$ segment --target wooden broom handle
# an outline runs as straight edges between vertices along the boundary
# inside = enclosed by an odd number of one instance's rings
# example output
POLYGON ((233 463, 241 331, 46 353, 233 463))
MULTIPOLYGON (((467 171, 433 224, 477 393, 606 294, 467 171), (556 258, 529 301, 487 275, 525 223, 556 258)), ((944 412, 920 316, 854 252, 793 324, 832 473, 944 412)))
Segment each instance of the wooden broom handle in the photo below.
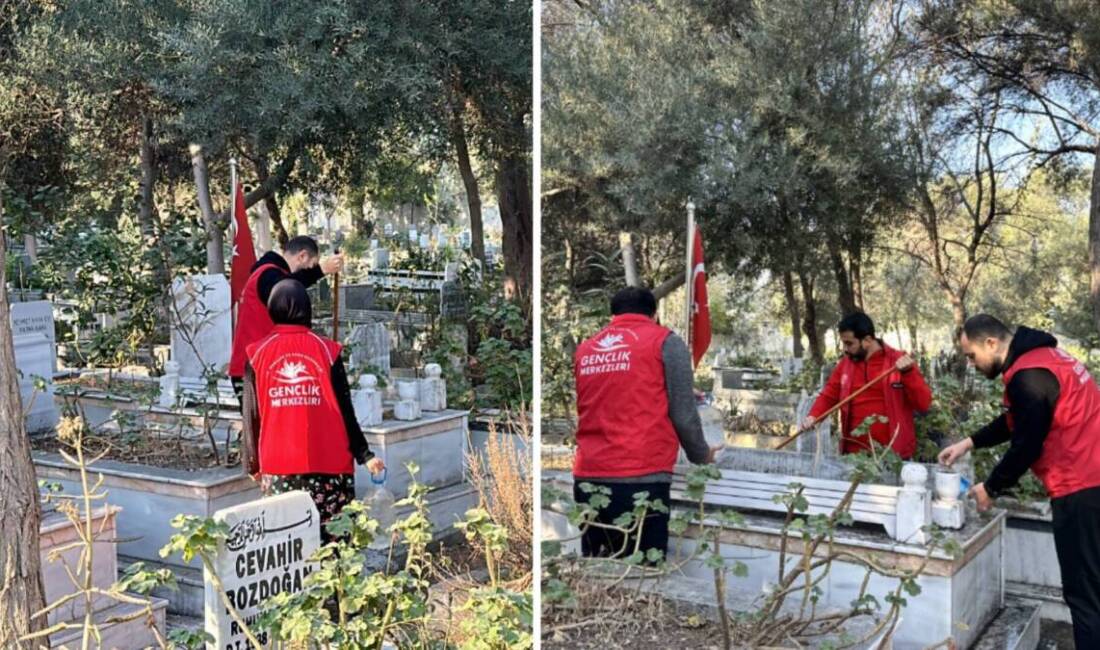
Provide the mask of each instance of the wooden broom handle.
POLYGON ((816 418, 810 426, 799 431, 793 436, 789 437, 776 447, 776 450, 782 449, 796 439, 805 432, 815 429, 819 424, 853 399, 897 370, 895 366, 891 365, 888 369, 852 393, 847 397, 839 402, 824 413, 816 418))

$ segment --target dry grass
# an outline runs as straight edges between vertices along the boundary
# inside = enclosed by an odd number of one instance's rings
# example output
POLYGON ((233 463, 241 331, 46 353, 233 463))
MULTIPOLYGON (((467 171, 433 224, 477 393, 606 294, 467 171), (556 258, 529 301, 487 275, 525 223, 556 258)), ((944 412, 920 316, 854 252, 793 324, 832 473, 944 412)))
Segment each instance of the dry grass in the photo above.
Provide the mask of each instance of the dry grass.
POLYGON ((472 451, 466 455, 471 483, 479 493, 479 506, 487 510, 495 523, 508 529, 510 546, 502 558, 513 579, 523 576, 530 582, 533 552, 533 509, 534 505, 532 481, 531 428, 529 417, 521 411, 519 415, 509 414, 503 427, 491 423, 485 456, 472 451))

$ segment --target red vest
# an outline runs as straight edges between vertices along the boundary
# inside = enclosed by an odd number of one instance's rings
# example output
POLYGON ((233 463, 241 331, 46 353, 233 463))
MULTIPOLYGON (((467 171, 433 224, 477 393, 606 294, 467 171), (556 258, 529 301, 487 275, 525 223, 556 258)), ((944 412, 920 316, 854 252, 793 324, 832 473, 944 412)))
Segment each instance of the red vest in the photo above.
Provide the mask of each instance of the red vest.
POLYGON ((277 325, 268 337, 247 347, 248 357, 256 376, 256 391, 260 416, 259 461, 261 473, 282 475, 314 473, 329 474, 347 474, 355 471, 344 422, 331 380, 331 370, 341 351, 341 344, 314 334, 308 327, 293 325, 277 325))
POLYGON ((238 307, 237 324, 233 340, 231 357, 228 370, 229 377, 243 378, 247 357, 246 348, 270 333, 274 326, 265 304, 258 297, 258 281, 260 276, 269 269, 274 268, 286 273, 284 269, 274 264, 264 264, 255 270, 248 279, 242 291, 238 307))
POLYGON ((670 331, 641 314, 624 314, 615 317, 607 327, 578 347, 574 361, 578 416, 577 447, 573 473, 577 477, 627 477, 672 471, 679 448, 679 440, 669 416, 662 351, 662 346, 670 331))
MULTIPOLYGON (((889 420, 886 431, 881 436, 872 434, 877 444, 885 445, 893 439, 892 449, 903 459, 910 459, 916 451, 916 440, 913 410, 906 402, 902 373, 896 369, 874 387, 867 390, 882 390, 886 409, 885 415, 889 420)), ((834 372, 840 374, 840 392, 838 401, 847 398, 852 392, 852 378, 856 368, 855 363, 845 355, 840 361, 834 372)), ((887 364, 893 366, 905 353, 882 344, 882 353, 887 364)), ((859 422, 850 422, 852 402, 840 408, 842 427, 859 426, 859 422)), ((915 366, 909 373, 920 373, 915 366)), ((842 431, 842 436, 847 436, 848 431, 842 431)), ((859 448, 867 448, 865 443, 859 448)))
MULTIPOLYGON (((1050 347, 1032 349, 1020 356, 1002 376, 1006 387, 1017 372, 1031 368, 1043 368, 1053 373, 1058 380, 1060 391, 1049 430, 1039 459, 1030 468, 1042 482, 1051 498, 1061 497, 1088 488, 1100 486, 1100 390, 1083 364, 1061 349, 1050 347)), ((1004 405, 1010 408, 1011 404, 1006 390, 1004 397, 1004 405)), ((1012 428, 1012 416, 1008 413, 1008 424, 1012 428)))

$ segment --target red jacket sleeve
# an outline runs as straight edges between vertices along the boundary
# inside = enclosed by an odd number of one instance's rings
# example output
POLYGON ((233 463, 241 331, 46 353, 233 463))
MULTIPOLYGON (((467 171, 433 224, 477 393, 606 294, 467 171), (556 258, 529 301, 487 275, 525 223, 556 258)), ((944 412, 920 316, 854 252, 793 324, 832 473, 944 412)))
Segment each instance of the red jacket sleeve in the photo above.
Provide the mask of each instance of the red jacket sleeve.
POLYGON ((811 409, 809 415, 816 418, 827 411, 839 402, 840 390, 840 365, 839 362, 837 366, 833 371, 811 409))
POLYGON ((918 367, 915 365, 907 372, 901 372, 901 376, 907 402, 913 411, 922 413, 927 411, 931 407, 932 395, 930 388, 922 376, 918 367))

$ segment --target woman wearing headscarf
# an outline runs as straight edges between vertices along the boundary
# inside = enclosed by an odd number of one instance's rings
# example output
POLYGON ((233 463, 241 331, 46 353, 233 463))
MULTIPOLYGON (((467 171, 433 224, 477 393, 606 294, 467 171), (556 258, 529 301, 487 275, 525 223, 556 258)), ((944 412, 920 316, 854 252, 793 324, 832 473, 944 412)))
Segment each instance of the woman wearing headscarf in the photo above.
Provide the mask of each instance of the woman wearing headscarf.
POLYGON ((354 498, 354 463, 364 464, 373 475, 384 471, 384 463, 371 453, 355 416, 345 369, 340 357, 342 345, 311 331, 311 305, 305 287, 297 280, 287 279, 277 283, 269 295, 268 310, 275 327, 268 336, 248 346, 243 403, 242 464, 251 476, 260 478, 264 493, 269 495, 298 490, 310 492, 320 513, 323 543, 330 539, 324 525, 354 498))

